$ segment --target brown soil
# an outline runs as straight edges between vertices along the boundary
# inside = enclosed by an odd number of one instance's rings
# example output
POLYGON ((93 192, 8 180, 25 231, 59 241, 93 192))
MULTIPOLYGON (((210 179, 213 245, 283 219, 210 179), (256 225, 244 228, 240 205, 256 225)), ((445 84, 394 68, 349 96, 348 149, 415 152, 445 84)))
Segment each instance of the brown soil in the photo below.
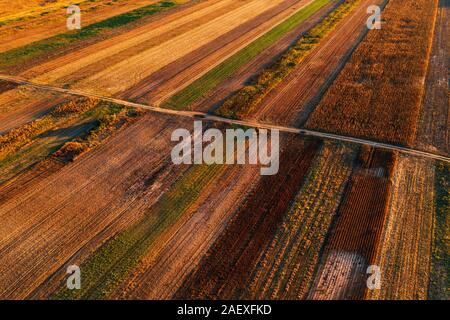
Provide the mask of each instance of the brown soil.
POLYGON ((319 146, 318 141, 306 141, 287 138, 286 143, 287 147, 280 153, 280 172, 276 175, 262 177, 255 189, 249 193, 247 202, 239 209, 236 215, 202 260, 198 267, 191 275, 186 278, 185 282, 174 298, 202 299, 206 298, 213 299, 228 299, 239 296, 244 293, 250 282, 250 273, 262 250, 270 241, 278 225, 299 188, 319 146))
POLYGON ((449 56, 450 50, 448 38, 450 7, 450 0, 440 0, 438 15, 436 22, 433 44, 428 70, 428 74, 426 80, 425 96, 423 104, 421 116, 416 139, 416 145, 424 150, 449 156, 450 152, 450 121, 448 75, 449 77, 449 56))

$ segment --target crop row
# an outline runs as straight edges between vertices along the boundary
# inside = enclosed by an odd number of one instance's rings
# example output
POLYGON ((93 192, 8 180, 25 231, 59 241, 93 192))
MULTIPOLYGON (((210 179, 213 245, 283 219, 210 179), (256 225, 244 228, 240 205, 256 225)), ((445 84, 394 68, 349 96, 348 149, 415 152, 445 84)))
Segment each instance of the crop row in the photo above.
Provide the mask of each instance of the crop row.
POLYGON ((316 0, 311 3, 254 41, 229 58, 176 94, 163 104, 164 107, 174 109, 184 109, 189 105, 203 96, 208 92, 212 90, 216 87, 224 80, 233 75, 237 70, 278 40, 284 35, 311 16, 321 8, 327 4, 330 0, 316 0))
POLYGON ((243 298, 256 299, 305 299, 313 278, 315 269, 319 259, 319 255, 324 243, 332 221, 335 216, 349 177, 351 173, 356 153, 352 148, 346 145, 325 142, 312 165, 304 184, 276 232, 273 240, 261 256, 252 276, 252 282, 243 298))
POLYGON ((246 202, 241 206, 228 224, 225 230, 204 257, 194 272, 187 279, 174 298, 219 298, 226 299, 239 297, 247 290, 251 280, 250 276, 262 249, 270 243, 277 228, 302 183, 320 145, 319 141, 305 141, 299 140, 293 139, 287 139, 287 147, 280 152, 280 172, 276 175, 262 177, 258 184, 247 196, 246 202))
POLYGON ((414 0, 410 1, 390 0, 383 12, 383 21, 381 30, 371 30, 359 46, 307 121, 305 127, 336 133, 385 141, 411 146, 417 128, 424 88, 424 78, 426 74, 438 0, 414 0))
POLYGON ((328 35, 349 12, 359 4, 360 0, 347 0, 340 5, 322 21, 308 32, 289 49, 281 58, 277 59, 274 63, 259 74, 252 83, 244 87, 226 100, 217 112, 220 115, 233 118, 241 118, 250 113, 264 97, 295 69, 296 66, 310 53, 313 48, 317 46, 321 39, 328 35))

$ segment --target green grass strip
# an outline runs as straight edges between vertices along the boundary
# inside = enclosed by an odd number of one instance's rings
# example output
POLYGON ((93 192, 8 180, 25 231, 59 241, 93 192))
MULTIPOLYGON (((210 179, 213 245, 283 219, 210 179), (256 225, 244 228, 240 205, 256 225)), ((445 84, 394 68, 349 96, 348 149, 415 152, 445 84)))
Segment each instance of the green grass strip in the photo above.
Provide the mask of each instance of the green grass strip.
POLYGON ((176 222, 200 196, 202 190, 204 190, 223 167, 218 165, 202 165, 191 167, 181 180, 176 182, 170 191, 164 195, 158 203, 145 216, 143 220, 111 239, 91 256, 86 263, 81 266, 81 290, 68 290, 65 285, 54 295, 53 299, 97 299, 105 297, 112 292, 125 280, 131 270, 138 265, 141 259, 147 252, 156 239, 170 226, 176 222))
POLYGON ((431 271, 429 291, 429 299, 438 300, 448 300, 450 297, 450 279, 449 275, 450 265, 450 194, 450 164, 439 163, 436 168, 436 213, 434 219, 434 241, 432 255, 431 271))
POLYGON ((178 110, 186 109, 187 106, 203 96, 208 92, 216 87, 224 80, 232 75, 241 67, 247 63, 294 28, 300 23, 307 19, 325 5, 331 0, 316 0, 302 9, 280 24, 275 27, 223 62, 182 90, 176 94, 163 104, 163 107, 178 110))
POLYGON ((324 37, 334 30, 338 23, 354 9, 360 2, 360 0, 346 0, 317 25, 313 28, 292 46, 286 52, 282 57, 278 59, 270 66, 261 72, 250 85, 245 86, 226 100, 216 113, 221 116, 240 119, 251 113, 254 108, 261 102, 263 98, 289 75, 296 67, 320 42, 324 37))
POLYGON ((19 64, 29 59, 35 58, 73 43, 98 35, 103 31, 123 26, 130 23, 145 17, 150 16, 176 6, 176 3, 172 1, 162 1, 157 3, 139 8, 132 11, 121 14, 90 25, 80 29, 61 34, 26 45, 0 54, 0 68, 3 68, 19 64))

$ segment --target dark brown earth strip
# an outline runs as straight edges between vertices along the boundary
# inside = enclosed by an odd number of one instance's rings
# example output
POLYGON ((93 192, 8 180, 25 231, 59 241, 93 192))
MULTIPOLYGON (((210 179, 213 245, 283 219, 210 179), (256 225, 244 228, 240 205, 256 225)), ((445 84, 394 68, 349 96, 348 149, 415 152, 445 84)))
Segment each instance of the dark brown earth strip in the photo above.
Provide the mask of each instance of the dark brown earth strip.
POLYGON ((366 273, 367 267, 375 262, 375 256, 379 248, 381 236, 388 211, 388 206, 392 185, 391 180, 397 159, 397 155, 393 152, 370 148, 363 148, 360 154, 360 158, 345 192, 332 228, 328 236, 321 259, 321 263, 316 279, 320 284, 315 286, 310 294, 310 298, 317 299, 363 299, 367 288, 366 281, 367 277, 366 273), (328 293, 322 293, 329 289, 328 293))
POLYGON ((429 64, 427 77, 425 81, 425 95, 420 122, 418 129, 416 140, 418 147, 431 152, 437 152, 443 155, 450 155, 450 120, 449 97, 449 51, 448 32, 449 28, 450 0, 440 0, 431 55, 429 64))

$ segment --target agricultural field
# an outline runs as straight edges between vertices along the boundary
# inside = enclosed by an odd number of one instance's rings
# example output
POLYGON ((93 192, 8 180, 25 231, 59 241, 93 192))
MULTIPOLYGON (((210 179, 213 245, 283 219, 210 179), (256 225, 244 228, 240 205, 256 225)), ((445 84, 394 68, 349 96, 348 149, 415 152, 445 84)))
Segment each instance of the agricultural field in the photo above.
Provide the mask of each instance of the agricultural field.
POLYGON ((63 300, 106 299, 171 300, 449 300, 450 241, 449 56, 448 32, 450 0, 75 0, 16 1, 14 7, 0 0, 0 299, 63 300), (66 8, 74 4, 80 9, 81 29, 68 30, 66 8))
POLYGON ((152 1, 136 0, 117 0, 113 1, 101 0, 77 0, 73 1, 61 0, 17 0, 12 7, 9 1, 1 0, 0 7, 2 13, 0 20, 1 29, 0 34, 3 40, 0 46, 0 52, 10 49, 20 47, 30 43, 51 37, 66 31, 64 23, 66 19, 66 8, 71 5, 79 5, 82 10, 83 16, 82 25, 89 25, 103 20, 109 18, 135 10, 157 2, 157 0, 152 1))

